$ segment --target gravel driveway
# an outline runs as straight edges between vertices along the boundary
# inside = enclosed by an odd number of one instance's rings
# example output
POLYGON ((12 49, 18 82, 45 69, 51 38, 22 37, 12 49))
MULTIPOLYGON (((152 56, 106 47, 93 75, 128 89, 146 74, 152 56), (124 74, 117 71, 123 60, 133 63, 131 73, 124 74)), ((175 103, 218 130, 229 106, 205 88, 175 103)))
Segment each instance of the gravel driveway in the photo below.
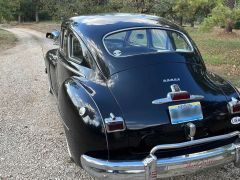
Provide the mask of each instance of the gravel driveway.
POLYGON ((18 41, 16 47, 0 53, 0 142, 0 179, 91 179, 86 173, 69 160, 66 147, 64 131, 59 119, 55 98, 48 93, 48 87, 47 76, 44 72, 44 65, 42 49, 41 47, 44 34, 39 33, 31 30, 13 28, 8 30, 17 35, 18 41))
MULTIPOLYGON (((16 28, 12 28, 8 30, 17 35, 18 41, 16 47, 0 53, 0 179, 88 179, 92 179, 89 175, 70 161, 68 157, 63 128, 60 122, 54 97, 48 93, 48 89, 47 76, 44 72, 44 65, 42 49, 44 34, 31 30, 16 28)), ((177 177, 176 180, 191 179, 208 180, 206 179, 240 179, 240 171, 231 165, 227 165, 223 167, 213 170, 206 171, 196 175, 177 177)))

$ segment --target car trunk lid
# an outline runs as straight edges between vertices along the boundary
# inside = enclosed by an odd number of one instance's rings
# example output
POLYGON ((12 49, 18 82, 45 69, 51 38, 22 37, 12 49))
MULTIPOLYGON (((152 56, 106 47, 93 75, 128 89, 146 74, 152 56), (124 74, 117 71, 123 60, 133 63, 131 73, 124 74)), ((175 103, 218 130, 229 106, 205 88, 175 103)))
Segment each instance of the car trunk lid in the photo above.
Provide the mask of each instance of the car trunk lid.
POLYGON ((170 63, 161 63, 133 68, 114 74, 111 79, 108 85, 121 108, 127 129, 129 141, 129 146, 137 151, 135 152, 148 151, 154 146, 159 144, 183 142, 187 140, 184 124, 172 124, 169 114, 169 106, 192 102, 200 102, 204 120, 192 122, 197 126, 196 138, 200 138, 207 137, 210 133, 214 134, 226 129, 226 120, 228 117, 227 100, 225 95, 216 80, 200 65, 188 63, 172 62, 170 63), (172 102, 160 104, 153 104, 152 101, 158 99, 166 97, 169 92, 171 92, 171 84, 177 84, 183 91, 187 91, 192 95, 199 95, 204 96, 204 99, 195 101, 188 100, 184 101, 172 102))

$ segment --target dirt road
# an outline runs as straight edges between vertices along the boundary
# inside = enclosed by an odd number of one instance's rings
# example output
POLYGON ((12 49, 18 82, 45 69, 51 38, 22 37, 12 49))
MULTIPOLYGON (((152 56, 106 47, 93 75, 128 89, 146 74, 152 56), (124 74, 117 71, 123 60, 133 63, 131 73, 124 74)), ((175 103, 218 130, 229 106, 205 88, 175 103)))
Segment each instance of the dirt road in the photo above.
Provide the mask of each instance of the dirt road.
MULTIPOLYGON (((32 30, 12 28, 8 30, 12 32, 18 37, 18 44, 13 48, 5 51, 0 54, 0 179, 88 179, 92 179, 89 175, 74 164, 70 162, 68 157, 63 128, 60 122, 54 97, 48 93, 48 89, 47 76, 44 72, 44 64, 42 50, 41 51, 44 34, 32 30)), ((231 165, 226 166, 215 170, 211 170, 195 175, 173 178, 179 180, 186 179, 197 179, 201 180, 214 179, 240 179, 240 171, 231 165)))

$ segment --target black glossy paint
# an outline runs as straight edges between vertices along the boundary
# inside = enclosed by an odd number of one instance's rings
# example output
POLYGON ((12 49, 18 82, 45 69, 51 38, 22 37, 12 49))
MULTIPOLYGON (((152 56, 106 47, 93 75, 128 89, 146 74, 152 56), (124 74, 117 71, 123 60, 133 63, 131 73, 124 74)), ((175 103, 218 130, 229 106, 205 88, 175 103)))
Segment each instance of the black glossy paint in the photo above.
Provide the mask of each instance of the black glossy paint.
MULTIPOLYGON (((231 97, 239 98, 237 90, 233 88, 231 84, 220 77, 207 71, 204 64, 201 56, 193 41, 190 39, 194 47, 194 52, 190 53, 161 53, 118 58, 114 58, 108 54, 103 45, 102 40, 103 36, 108 33, 120 29, 136 27, 147 27, 168 28, 183 32, 188 36, 181 28, 159 17, 131 14, 109 14, 105 15, 85 16, 71 18, 63 23, 62 27, 72 33, 76 33, 85 44, 92 59, 91 67, 89 68, 70 60, 68 56, 59 49, 48 52, 45 59, 51 87, 57 99, 60 113, 65 126, 66 133, 76 161, 78 161, 81 154, 89 154, 95 157, 99 157, 107 159, 124 159, 141 158, 147 154, 152 147, 159 144, 180 142, 187 141, 183 124, 171 125, 167 106, 182 103, 181 102, 158 105, 151 104, 153 100, 166 97, 167 93, 171 91, 170 86, 173 82, 163 83, 163 79, 179 78, 180 82, 174 82, 179 85, 181 89, 195 95, 202 95, 205 97, 201 102, 204 118, 202 121, 194 122, 197 127, 196 139, 226 133, 240 128, 240 125, 232 125, 230 121, 232 116, 228 113, 227 104, 231 99, 231 97), (109 117, 110 113, 124 118, 127 128, 124 132, 106 133, 104 119, 109 117), (88 107, 91 111, 91 115, 85 117, 81 117, 78 112, 82 106, 88 107), (56 53, 57 59, 51 58, 48 53, 56 53)), ((195 151, 199 150, 203 147, 195 147, 195 151)))

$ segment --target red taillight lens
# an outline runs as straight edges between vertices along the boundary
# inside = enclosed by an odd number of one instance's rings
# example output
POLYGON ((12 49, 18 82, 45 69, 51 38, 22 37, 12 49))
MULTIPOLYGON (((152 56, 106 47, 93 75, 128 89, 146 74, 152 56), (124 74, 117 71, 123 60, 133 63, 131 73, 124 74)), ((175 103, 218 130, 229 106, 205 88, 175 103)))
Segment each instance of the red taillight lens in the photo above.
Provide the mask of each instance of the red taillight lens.
POLYGON ((169 95, 171 95, 171 99, 174 101, 182 100, 189 99, 190 99, 190 94, 186 91, 181 91, 179 92, 174 92, 169 95))
POLYGON ((240 113, 240 102, 238 102, 238 103, 232 106, 232 112, 235 113, 240 113))
POLYGON ((126 129, 124 121, 122 117, 115 117, 113 113, 110 113, 110 118, 105 118, 104 120, 106 125, 106 129, 108 133, 120 131, 124 131, 126 129))
POLYGON ((232 102, 231 100, 228 104, 229 109, 232 114, 240 113, 240 101, 238 99, 234 98, 232 98, 232 102))
POLYGON ((125 130, 125 127, 124 122, 118 121, 114 122, 110 122, 106 124, 107 131, 109 132, 113 132, 125 130))

